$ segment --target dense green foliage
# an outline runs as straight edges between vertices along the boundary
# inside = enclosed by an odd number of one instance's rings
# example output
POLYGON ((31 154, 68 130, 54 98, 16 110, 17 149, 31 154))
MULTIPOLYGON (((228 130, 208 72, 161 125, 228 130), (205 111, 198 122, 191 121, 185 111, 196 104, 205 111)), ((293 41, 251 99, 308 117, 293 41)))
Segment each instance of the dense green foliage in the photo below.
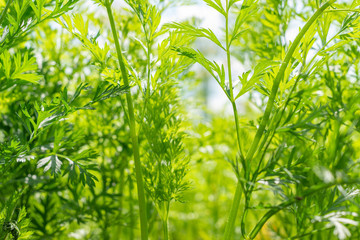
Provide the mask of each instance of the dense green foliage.
POLYGON ((161 0, 128 0, 116 2, 109 0, 1 0, 0 8, 0 239, 290 239, 360 239, 360 121, 360 1, 260 0, 204 0, 200 2, 161 0), (196 17, 173 22, 163 21, 176 12, 199 5, 222 20, 220 30, 201 27, 203 22, 196 17), (217 112, 209 102, 213 103, 222 98, 227 100, 223 110, 217 112), (217 83, 221 96, 212 95, 211 81, 217 83))

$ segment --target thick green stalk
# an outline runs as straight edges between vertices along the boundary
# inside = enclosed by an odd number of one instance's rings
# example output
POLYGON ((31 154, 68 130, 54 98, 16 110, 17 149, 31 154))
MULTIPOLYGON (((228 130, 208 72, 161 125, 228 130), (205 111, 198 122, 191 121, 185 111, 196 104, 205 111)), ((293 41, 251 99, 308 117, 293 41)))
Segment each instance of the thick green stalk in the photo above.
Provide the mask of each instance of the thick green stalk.
MULTIPOLYGON (((146 240, 148 239, 147 214, 145 198, 144 187, 142 176, 141 164, 140 160, 138 138, 136 132, 136 126, 132 96, 130 90, 126 95, 129 117, 130 132, 133 146, 133 151, 134 157, 136 178, 139 204, 140 217, 141 239, 146 240)), ((116 29, 115 24, 114 18, 112 13, 111 6, 109 0, 105 0, 105 5, 110 23, 113 36, 116 48, 117 55, 120 67, 123 80, 125 85, 129 86, 128 74, 126 68, 121 51, 119 40, 116 29)))
POLYGON ((170 205, 170 201, 162 201, 164 202, 160 202, 158 206, 157 204, 157 209, 161 219, 162 225, 163 234, 164 238, 162 239, 167 240, 169 239, 168 225, 169 219, 168 221, 169 215, 170 205))
POLYGON ((240 182, 238 182, 232 205, 229 217, 227 222, 226 225, 224 237, 225 240, 229 240, 232 239, 234 231, 236 218, 240 203, 242 192, 242 186, 240 182))
POLYGON ((164 220, 163 221, 163 228, 164 240, 168 240, 169 239, 168 226, 168 219, 164 220))
MULTIPOLYGON (((269 119, 275 100, 276 95, 281 81, 283 77, 285 71, 293 55, 293 54, 301 40, 310 27, 315 21, 323 12, 327 8, 337 0, 330 0, 323 4, 314 14, 308 21, 297 36, 288 51, 286 55, 284 60, 281 65, 279 71, 274 80, 271 93, 261 122, 251 146, 246 156, 246 178, 249 179, 250 173, 250 163, 255 153, 269 119)), ((240 203, 242 182, 238 182, 237 189, 233 201, 231 211, 228 222, 226 228, 225 235, 224 239, 231 239, 234 229, 237 213, 240 203)))

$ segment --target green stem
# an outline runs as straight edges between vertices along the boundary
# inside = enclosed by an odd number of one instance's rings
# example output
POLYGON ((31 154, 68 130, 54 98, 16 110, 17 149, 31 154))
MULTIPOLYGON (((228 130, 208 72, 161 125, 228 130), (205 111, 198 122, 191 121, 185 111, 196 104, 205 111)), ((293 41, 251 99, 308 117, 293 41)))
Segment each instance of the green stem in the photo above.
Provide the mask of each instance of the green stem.
POLYGON ((230 57, 231 57, 230 51, 230 47, 228 43, 229 38, 228 27, 228 16, 226 16, 226 47, 227 63, 228 71, 229 85, 230 97, 232 102, 234 101, 233 90, 232 78, 231 67, 231 61, 230 57))
MULTIPOLYGON (((309 20, 304 26, 300 32, 295 39, 288 51, 283 62, 280 67, 279 71, 274 80, 271 93, 261 122, 259 127, 257 131, 251 146, 246 156, 245 162, 246 166, 246 179, 249 179, 250 169, 250 163, 256 151, 269 119, 275 100, 276 95, 281 81, 283 77, 285 71, 292 57, 294 52, 299 44, 301 40, 310 27, 315 21, 322 13, 327 8, 337 0, 329 0, 320 7, 309 20)), ((238 181, 236 192, 234 197, 230 214, 229 219, 226 226, 225 235, 224 239, 231 239, 233 232, 238 209, 240 204, 241 192, 242 185, 240 181, 238 181)), ((230 94, 232 94, 232 84, 230 84, 230 94)), ((228 25, 228 20, 226 16, 226 25, 228 25)), ((226 32, 228 32, 228 26, 226 26, 226 32)), ((226 34, 226 40, 228 40, 228 34, 226 34)))
MULTIPOLYGON (((119 192, 121 196, 126 195, 124 194, 125 178, 125 169, 127 166, 126 162, 127 163, 128 162, 126 158, 126 154, 124 154, 121 159, 122 163, 121 166, 120 175, 119 192)), ((124 207, 123 198, 124 197, 120 197, 119 200, 119 212, 120 216, 122 216, 124 207)), ((118 228, 118 237, 122 239, 123 226, 122 228, 121 224, 118 228)))
POLYGON ((146 94, 148 98, 150 96, 151 80, 151 44, 150 40, 147 40, 147 66, 148 64, 147 69, 147 89, 146 94))
MULTIPOLYGON (((244 187, 240 181, 238 180, 237 186, 232 204, 229 215, 228 220, 226 224, 224 238, 225 240, 231 239, 232 236, 234 232, 235 223, 238 210, 241 199, 241 196, 244 189, 243 190, 244 187)), ((240 145, 240 131, 239 124, 238 115, 235 102, 232 102, 233 109, 234 113, 236 127, 239 149, 241 149, 240 145)), ((242 165, 246 173, 245 164, 242 160, 242 165)), ((240 151, 241 159, 243 159, 242 156, 241 150, 240 151)))
POLYGON ((169 218, 163 220, 163 228, 164 240, 168 240, 169 239, 168 226, 168 219, 169 218))
MULTIPOLYGON (((241 145, 240 130, 239 123, 239 119, 236 105, 233 92, 233 87, 231 67, 231 58, 229 38, 229 19, 228 10, 229 12, 228 4, 228 0, 226 2, 226 9, 227 9, 225 18, 226 22, 226 48, 227 62, 228 72, 229 84, 230 100, 232 105, 235 121, 237 138, 237 142, 240 154, 241 159, 243 159, 243 155, 241 145)), ((242 185, 238 179, 237 187, 235 193, 234 199, 231 207, 229 216, 225 228, 224 239, 231 239, 234 232, 235 223, 241 197, 243 190, 242 185)), ((244 162, 242 161, 243 168, 245 168, 244 162)))
MULTIPOLYGON (((148 238, 147 215, 145 198, 144 187, 142 176, 141 164, 140 160, 138 138, 136 132, 136 126, 134 110, 132 98, 131 91, 127 91, 126 96, 129 115, 130 134, 132 139, 136 178, 139 204, 140 217, 141 239, 143 240, 147 240, 148 238)), ((125 85, 129 87, 129 81, 127 72, 126 68, 121 51, 119 40, 116 29, 115 24, 114 18, 112 13, 111 6, 109 0, 105 0, 105 5, 107 12, 116 48, 117 55, 120 67, 123 80, 125 85)))
POLYGON ((134 214, 133 199, 133 195, 132 191, 133 187, 132 179, 129 173, 128 177, 129 187, 128 186, 129 196, 129 205, 130 223, 130 227, 128 228, 129 232, 128 236, 129 236, 128 240, 133 240, 134 238, 134 233, 135 223, 134 214))
POLYGON ((360 12, 360 9, 333 9, 325 11, 326 12, 360 12))
POLYGON ((12 2, 12 0, 8 0, 8 2, 6 4, 5 9, 4 7, 2 14, 1 12, 0 21, 0 26, 5 18, 7 11, 10 6, 12 2))
POLYGON ((234 231, 235 223, 238 210, 241 198, 242 192, 242 186, 240 182, 240 180, 237 185, 237 186, 233 201, 229 217, 227 222, 226 225, 225 231, 224 238, 226 240, 232 239, 234 231))
MULTIPOLYGON (((231 102, 232 104, 233 112, 235 120, 236 129, 237 137, 238 147, 240 152, 240 156, 242 160, 243 158, 243 154, 241 146, 240 128, 239 123, 239 118, 236 105, 235 100, 231 102)), ((244 168, 246 171, 246 167, 245 162, 242 162, 244 168)))
POLYGON ((247 190, 245 193, 244 209, 243 209, 242 213, 240 227, 241 225, 241 233, 244 239, 245 239, 246 234, 246 230, 245 219, 246 219, 249 207, 250 198, 251 196, 251 192, 247 190))
POLYGON ((170 201, 165 201, 159 204, 163 204, 158 207, 158 212, 159 212, 162 223, 163 232, 164 238, 164 240, 168 240, 169 238, 168 225, 168 221, 170 205, 170 201))

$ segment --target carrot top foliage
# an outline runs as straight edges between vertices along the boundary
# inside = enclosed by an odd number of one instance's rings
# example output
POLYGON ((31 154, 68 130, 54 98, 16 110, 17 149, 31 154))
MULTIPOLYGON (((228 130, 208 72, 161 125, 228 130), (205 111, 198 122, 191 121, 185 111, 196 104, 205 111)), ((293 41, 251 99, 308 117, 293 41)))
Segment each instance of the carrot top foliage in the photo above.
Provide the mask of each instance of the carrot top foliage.
POLYGON ((75 0, 1 0, 0 6, 0 239, 295 239, 359 239, 360 128, 359 63, 360 13, 358 0, 337 1, 229 0, 178 1, 166 0, 85 1, 75 0), (195 7, 219 20, 218 29, 197 16, 184 18, 186 11, 195 7), (223 110, 216 110, 224 98, 223 110))

